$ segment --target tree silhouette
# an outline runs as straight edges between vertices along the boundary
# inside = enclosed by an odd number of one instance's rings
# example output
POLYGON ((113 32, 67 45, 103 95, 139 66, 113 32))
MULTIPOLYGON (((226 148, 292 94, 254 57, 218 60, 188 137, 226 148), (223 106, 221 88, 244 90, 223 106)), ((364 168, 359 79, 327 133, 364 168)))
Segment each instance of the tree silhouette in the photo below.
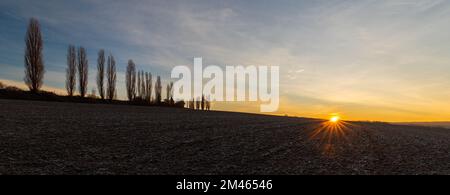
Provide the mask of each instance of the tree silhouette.
POLYGON ((137 96, 140 100, 141 96, 141 89, 140 85, 141 87, 141 81, 142 83, 141 78, 140 71, 138 71, 137 74, 137 81, 136 86, 137 96))
POLYGON ((189 110, 190 109, 195 109, 195 100, 196 99, 192 98, 193 99, 187 102, 189 110))
POLYGON ((145 100, 147 95, 146 88, 146 82, 145 78, 144 71, 141 70, 140 73, 141 82, 139 87, 140 87, 141 94, 140 95, 141 99, 144 100, 145 100))
POLYGON ((200 109, 200 101, 198 97, 197 98, 197 99, 195 103, 197 111, 198 110, 200 109))
POLYGON ((202 93, 201 102, 201 110, 204 110, 205 108, 205 98, 203 94, 202 93))
MULTIPOLYGON (((25 76, 24 80, 26 84, 32 92, 38 92, 43 83, 44 67, 42 54, 43 48, 43 42, 39 23, 36 19, 31 18, 28 26, 27 33, 25 38, 26 46, 24 58, 25 58, 25 76)), ((154 86, 152 81, 153 77, 151 73, 143 71, 137 71, 135 63, 130 59, 128 62, 126 70, 126 88, 129 101, 139 100, 143 103, 152 103, 152 91, 155 90, 154 104, 161 104, 162 100, 162 88, 161 77, 157 76, 154 86)), ((68 96, 73 96, 76 90, 77 80, 78 78, 79 92, 80 96, 83 97, 87 96, 93 98, 97 98, 95 88, 93 88, 91 94, 87 94, 88 78, 88 62, 86 49, 83 47, 74 48, 76 47, 69 44, 67 52, 66 82, 65 84, 68 96)), ((105 60, 105 49, 99 49, 97 59, 97 74, 96 83, 100 98, 111 100, 117 98, 116 81, 116 63, 113 55, 109 54, 105 60)), ((200 97, 192 98, 192 101, 179 101, 175 103, 173 96, 173 82, 169 82, 166 87, 166 97, 164 104, 169 106, 184 107, 186 102, 188 108, 200 110, 210 110, 210 101, 206 99, 204 94, 200 97)))
POLYGON ((126 70, 126 87, 128 99, 130 101, 134 100, 136 96, 136 71, 134 62, 130 59, 128 62, 128 64, 126 70))
POLYGON ((161 102, 161 96, 162 88, 160 76, 157 76, 157 79, 155 85, 155 102, 156 104, 160 104, 161 102))
POLYGON ((78 75, 79 81, 79 92, 81 97, 85 97, 87 91, 88 77, 88 61, 86 56, 86 52, 85 48, 81 47, 79 47, 78 52, 78 69, 79 77, 78 75))
POLYGON ((102 49, 98 52, 97 65, 97 86, 100 97, 103 100, 105 97, 104 83, 105 65, 105 57, 104 50, 102 49))
POLYGON ((170 106, 171 105, 173 104, 173 82, 169 82, 171 83, 167 84, 166 91, 166 97, 167 99, 166 98, 167 104, 168 102, 170 106))
POLYGON ((208 96, 205 100, 205 109, 209 111, 211 107, 210 101, 210 97, 208 94, 208 96))
POLYGON ((145 98, 147 102, 151 102, 152 90, 152 75, 153 74, 145 72, 147 73, 145 73, 146 87, 145 85, 146 91, 146 98, 145 98))
POLYGON ((117 96, 115 88, 116 84, 116 67, 114 58, 111 54, 108 56, 107 63, 107 89, 106 96, 107 94, 107 99, 112 100, 117 96))
POLYGON ((76 51, 75 46, 71 45, 68 46, 67 60, 66 79, 66 89, 69 96, 73 96, 74 90, 75 92, 76 80, 76 51))
POLYGON ((34 92, 38 92, 43 83, 44 71, 45 73, 42 54, 43 50, 43 44, 42 37, 40 29, 40 25, 37 19, 31 17, 28 27, 25 39, 26 46, 24 58, 25 70, 25 76, 24 80, 30 91, 34 92))

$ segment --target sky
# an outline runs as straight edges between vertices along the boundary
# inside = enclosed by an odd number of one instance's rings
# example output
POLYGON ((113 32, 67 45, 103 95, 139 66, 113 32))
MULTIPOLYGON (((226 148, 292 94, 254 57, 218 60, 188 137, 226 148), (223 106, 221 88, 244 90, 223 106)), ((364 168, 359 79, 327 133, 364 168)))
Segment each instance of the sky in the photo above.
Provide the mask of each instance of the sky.
MULTIPOLYGON (((450 121, 450 1, 438 0, 399 0, 393 1, 371 0, 339 1, 281 0, 199 1, 195 0, 145 1, 82 0, 78 1, 52 0, 1 0, 0 8, 0 80, 7 84, 23 86, 23 70, 24 38, 29 17, 35 17, 40 21, 44 40, 44 59, 46 70, 43 89, 64 93, 67 45, 72 44, 87 48, 89 64, 89 91, 95 87, 96 59, 98 50, 102 49, 115 56, 118 70, 118 97, 125 100, 124 73, 128 59, 133 59, 138 69, 148 71, 155 75, 161 75, 164 83, 169 79, 171 69, 178 65, 193 65, 193 57, 203 57, 203 65, 280 65, 280 109, 274 114, 294 116, 325 118, 335 113, 348 120, 391 121, 450 121)), ((216 103, 213 109, 259 113, 259 103, 216 103)))

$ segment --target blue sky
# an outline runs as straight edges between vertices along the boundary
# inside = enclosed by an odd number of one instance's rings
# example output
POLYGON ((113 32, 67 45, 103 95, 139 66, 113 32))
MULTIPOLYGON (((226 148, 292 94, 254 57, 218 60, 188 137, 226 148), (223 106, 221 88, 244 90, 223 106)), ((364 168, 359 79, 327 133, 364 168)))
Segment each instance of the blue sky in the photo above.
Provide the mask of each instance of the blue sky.
MULTIPOLYGON (((46 69, 44 84, 49 87, 63 89, 66 63, 66 51, 69 43, 87 48, 90 68, 89 90, 95 87, 96 57, 98 50, 102 48, 116 56, 119 72, 118 79, 119 97, 124 98, 123 72, 128 59, 133 59, 139 68, 168 79, 171 68, 177 65, 189 65, 196 56, 204 57, 204 65, 280 65, 280 80, 281 105, 279 114, 318 117, 324 117, 331 113, 338 113, 350 119, 361 120, 413 121, 436 120, 450 120, 450 24, 450 2, 437 0, 358 1, 249 1, 110 1, 103 0, 87 1, 46 1, 2 0, 0 4, 0 79, 12 82, 21 82, 23 77, 24 37, 29 17, 36 17, 42 24, 44 40, 44 57, 46 69)), ((221 106, 222 109, 256 112, 257 108, 249 106, 221 106)))

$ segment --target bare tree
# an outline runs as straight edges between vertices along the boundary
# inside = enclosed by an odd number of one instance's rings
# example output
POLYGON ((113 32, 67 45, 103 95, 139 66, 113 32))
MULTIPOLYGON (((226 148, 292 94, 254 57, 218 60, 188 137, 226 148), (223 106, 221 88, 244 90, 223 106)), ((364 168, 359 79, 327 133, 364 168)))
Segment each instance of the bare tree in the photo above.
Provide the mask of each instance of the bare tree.
POLYGON ((202 93, 201 102, 201 110, 204 110, 205 108, 205 97, 202 93))
POLYGON ((74 90, 75 92, 76 80, 76 51, 75 46, 71 45, 70 44, 68 48, 67 59, 66 80, 66 89, 69 96, 73 96, 74 90))
POLYGON ((195 100, 193 97, 191 101, 189 101, 189 108, 191 109, 195 109, 195 100))
POLYGON ((85 97, 86 93, 87 93, 88 75, 88 61, 86 56, 86 52, 85 48, 81 47, 79 47, 78 52, 78 68, 79 78, 78 76, 79 82, 79 92, 81 97, 85 97))
POLYGON ((146 87, 146 82, 145 78, 144 71, 142 71, 140 72, 141 76, 141 87, 140 85, 141 91, 141 96, 142 100, 145 100, 147 95, 146 89, 145 85, 146 87))
POLYGON ((157 104, 161 103, 161 96, 162 88, 160 76, 157 76, 157 79, 155 85, 155 103, 157 104))
POLYGON ((141 81, 142 83, 141 78, 140 71, 138 71, 137 74, 137 85, 136 83, 137 96, 140 100, 141 97, 141 81))
POLYGON ((127 94, 129 101, 131 101, 135 99, 136 95, 136 71, 134 62, 130 59, 128 62, 128 64, 126 70, 126 86, 127 94))
POLYGON ((42 37, 40 29, 40 25, 37 19, 31 17, 28 27, 25 39, 26 46, 24 58, 25 68, 25 76, 24 80, 30 91, 34 92, 38 92, 43 83, 44 71, 45 73, 42 53, 43 51, 43 44, 42 37))
POLYGON ((207 105, 207 110, 209 111, 211 108, 211 99, 209 95, 208 94, 207 105))
POLYGON ((108 56, 107 63, 107 89, 106 91, 107 99, 112 100, 117 96, 115 88, 116 84, 116 67, 114 58, 111 54, 108 56))
POLYGON ((189 108, 191 109, 195 109, 195 101, 193 97, 191 101, 189 101, 189 108))
POLYGON ((139 99, 142 99, 142 94, 143 94, 141 86, 142 81, 143 83, 143 78, 141 76, 141 71, 139 71, 137 72, 138 78, 138 82, 136 88, 137 86, 137 88, 139 99))
POLYGON ((145 73, 146 87, 145 85, 146 91, 146 101, 151 102, 152 90, 152 75, 153 74, 145 72, 147 73, 145 73))
POLYGON ((171 83, 167 84, 166 91, 166 98, 168 99, 166 99, 169 104, 172 105, 174 103, 173 100, 173 82, 169 82, 171 83))
POLYGON ((200 100, 198 96, 195 103, 195 106, 198 111, 200 108, 200 100))
POLYGON ((104 50, 102 49, 98 52, 97 65, 97 86, 100 97, 103 100, 105 97, 104 83, 105 67, 105 57, 104 50))
POLYGON ((168 102, 169 102, 170 96, 169 92, 170 94, 170 88, 169 84, 167 84, 166 89, 166 97, 165 101, 168 102))
POLYGON ((210 103, 210 96, 208 95, 205 99, 205 110, 209 111, 211 106, 210 103))

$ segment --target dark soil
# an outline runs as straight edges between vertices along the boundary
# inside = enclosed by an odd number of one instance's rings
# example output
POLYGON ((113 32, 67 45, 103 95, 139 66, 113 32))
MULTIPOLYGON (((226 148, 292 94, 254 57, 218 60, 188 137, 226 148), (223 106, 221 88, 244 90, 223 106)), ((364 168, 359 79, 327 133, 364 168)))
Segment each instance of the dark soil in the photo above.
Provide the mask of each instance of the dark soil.
POLYGON ((0 174, 446 174, 450 174, 450 129, 394 125, 383 123, 351 122, 340 123, 341 128, 331 125, 327 128, 319 128, 328 122, 320 120, 302 118, 270 116, 227 112, 197 111, 179 108, 77 103, 14 100, 0 99, 0 174))

